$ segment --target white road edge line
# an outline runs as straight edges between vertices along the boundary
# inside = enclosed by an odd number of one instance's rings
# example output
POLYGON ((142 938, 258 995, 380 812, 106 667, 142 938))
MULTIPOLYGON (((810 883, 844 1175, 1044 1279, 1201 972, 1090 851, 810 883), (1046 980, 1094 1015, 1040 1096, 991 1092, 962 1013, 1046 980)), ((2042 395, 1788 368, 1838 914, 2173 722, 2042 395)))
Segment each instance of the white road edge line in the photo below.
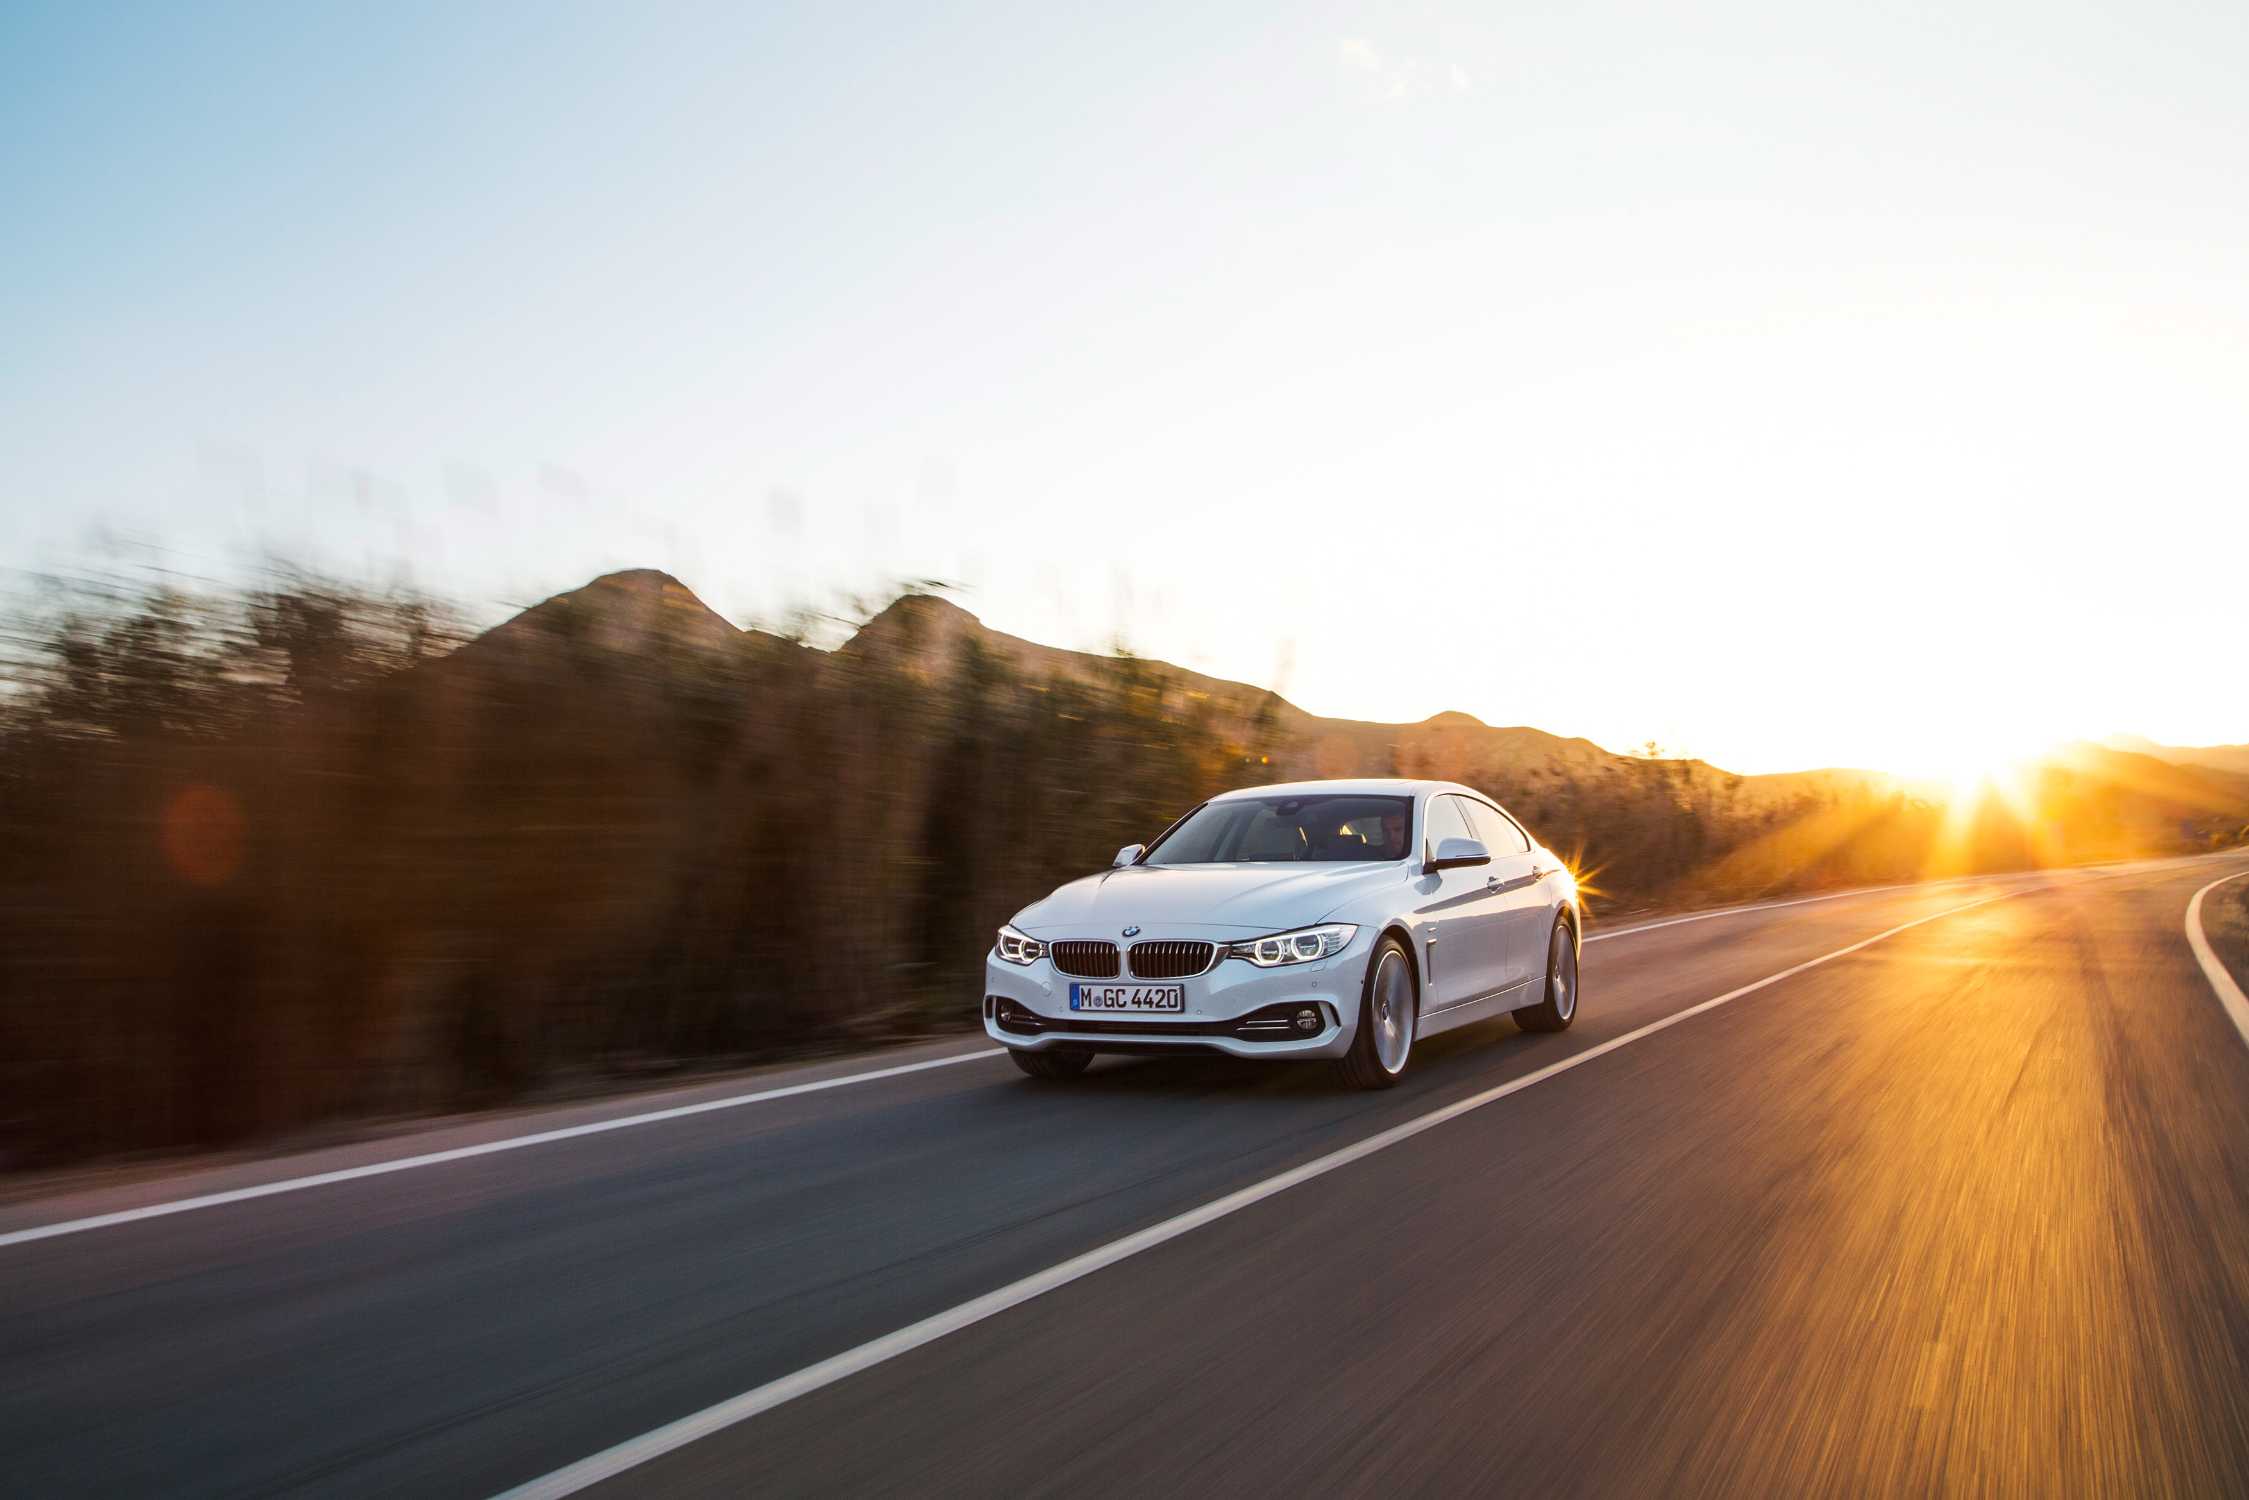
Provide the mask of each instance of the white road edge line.
MULTIPOLYGON (((922 1062, 895 1066, 536 1133, 471 1146, 421 1154, 0 1233, 0 1248, 279 1194, 303 1190, 743 1106, 1000 1056, 1006 1049, 994 1047, 922 1062)), ((1943 881, 1902 883, 1702 912, 1586 935, 1585 942, 1625 937, 1670 926, 1821 902, 1951 883, 1943 881)), ((2053 873, 2043 870, 1957 878, 1979 882, 2053 873)))
POLYGON ((1713 1009, 1928 923, 2026 892, 2012 889, 1923 916, 1696 1004, 1502 1084, 1437 1109, 1058 1264, 989 1293, 753 1389, 504 1492, 495 1500, 559 1500, 729 1427, 959 1331, 1514 1094, 1713 1009))
POLYGON ((990 1047, 967 1053, 801 1083, 465 1146, 334 1170, 33 1227, 0 1234, 0 1248, 169 1215, 467 1159, 905 1075, 1001 1056, 1005 1048, 990 1047))
POLYGON ((2249 998, 2216 955, 2203 928, 2201 910, 2204 896, 2220 885, 2249 875, 2249 869, 2213 881, 2196 891, 2187 905, 2184 921, 2185 932, 2189 945, 2205 976, 2245 1043, 2249 1046, 2249 998))
MULTIPOLYGON (((623 1116, 469 1146, 404 1157, 0 1233, 0 1248, 279 1194, 330 1185, 743 1106, 1001 1056, 1005 1048, 987 1047, 973 1052, 782 1087, 688 1105, 623 1116)), ((1633 935, 1665 926, 1912 888, 1913 882, 1698 913, 1586 936, 1586 942, 1633 935)))

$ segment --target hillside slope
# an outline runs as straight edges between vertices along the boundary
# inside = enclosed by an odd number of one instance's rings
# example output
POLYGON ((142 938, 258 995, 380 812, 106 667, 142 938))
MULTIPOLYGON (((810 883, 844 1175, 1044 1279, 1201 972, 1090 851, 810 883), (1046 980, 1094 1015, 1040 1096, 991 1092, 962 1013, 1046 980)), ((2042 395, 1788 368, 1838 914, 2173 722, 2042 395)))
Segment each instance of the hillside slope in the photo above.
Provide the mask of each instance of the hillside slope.
POLYGON ((0 837, 17 856, 0 869, 0 1135, 45 1158, 251 1139, 327 1119, 489 1102, 573 1076, 875 1037, 970 1016, 994 926, 1220 790, 1302 776, 1393 772, 1454 778, 1491 791, 1573 864, 1596 917, 1774 894, 2211 847, 2249 837, 2249 777, 2086 745, 1965 803, 1916 795, 1867 772, 1738 777, 1699 762, 1618 757, 1589 742, 1449 712, 1404 725, 1316 717, 1265 690, 1143 660, 1061 651, 994 632, 943 600, 902 599, 832 653, 728 624, 668 574, 634 570, 554 596, 443 655, 423 603, 306 586, 187 599, 160 587, 44 637, 16 712, 0 716, 0 837))
MULTIPOLYGON (((1600 777, 1646 762, 1615 754, 1582 737, 1566 737, 1528 726, 1491 726, 1461 711, 1443 711, 1417 723, 1393 723, 1330 718, 1309 713, 1272 691, 1151 660, 1143 664, 1166 681, 1166 706, 1175 713, 1205 712, 1247 743, 1263 721, 1278 779, 1380 775, 1423 776, 1470 781, 1503 767, 1509 782, 1600 777)), ((966 652, 983 652, 1031 679, 1093 680, 1117 670, 1118 658, 1037 644, 990 628, 969 612, 933 594, 904 595, 867 622, 837 655, 904 667, 937 682, 958 668, 966 652)), ((1740 776, 1695 759, 1661 762, 1694 790, 1718 791, 1748 807, 1779 807, 1806 797, 1889 788, 1889 778, 1870 771, 1824 770, 1740 776)))
POLYGON ((2249 776, 2249 744, 2218 745, 2194 747, 2164 745, 2140 736, 2117 735, 2104 742, 2106 748, 2134 753, 2173 764, 2249 776))

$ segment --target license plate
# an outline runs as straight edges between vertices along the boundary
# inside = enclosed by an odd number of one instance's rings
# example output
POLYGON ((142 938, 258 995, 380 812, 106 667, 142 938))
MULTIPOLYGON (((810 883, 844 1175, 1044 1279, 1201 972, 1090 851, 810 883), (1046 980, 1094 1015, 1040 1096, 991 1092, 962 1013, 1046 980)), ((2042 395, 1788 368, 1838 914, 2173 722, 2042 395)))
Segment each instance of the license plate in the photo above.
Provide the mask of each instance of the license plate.
POLYGON ((1089 984, 1073 983, 1070 987, 1069 1006, 1075 1012, 1184 1012, 1184 985, 1089 984))

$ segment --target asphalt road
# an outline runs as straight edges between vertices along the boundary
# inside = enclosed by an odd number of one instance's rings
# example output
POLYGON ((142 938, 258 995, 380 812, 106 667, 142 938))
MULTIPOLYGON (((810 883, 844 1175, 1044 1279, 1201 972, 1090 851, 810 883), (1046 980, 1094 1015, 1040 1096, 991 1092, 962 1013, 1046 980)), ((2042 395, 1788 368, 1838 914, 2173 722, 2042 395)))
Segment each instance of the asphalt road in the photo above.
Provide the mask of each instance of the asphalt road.
MULTIPOLYGON (((1612 934, 1586 948, 1581 1020, 1563 1036, 1518 1034, 1507 1021, 1428 1042, 1406 1087, 1379 1096, 1340 1092, 1318 1071, 1201 1060, 1105 1060, 1075 1085, 1033 1084, 997 1058, 0 1247, 0 1488, 14 1494, 488 1494, 524 1483, 1287 1170, 1913 920, 2000 894, 1754 990, 608 1479, 594 1494, 888 1493, 2249 1493, 2249 1052, 2189 954, 2180 918, 2193 889, 2249 862, 2236 858, 1887 891, 1612 934)), ((84 1202, 11 1205, 0 1232, 73 1217, 84 1202)))

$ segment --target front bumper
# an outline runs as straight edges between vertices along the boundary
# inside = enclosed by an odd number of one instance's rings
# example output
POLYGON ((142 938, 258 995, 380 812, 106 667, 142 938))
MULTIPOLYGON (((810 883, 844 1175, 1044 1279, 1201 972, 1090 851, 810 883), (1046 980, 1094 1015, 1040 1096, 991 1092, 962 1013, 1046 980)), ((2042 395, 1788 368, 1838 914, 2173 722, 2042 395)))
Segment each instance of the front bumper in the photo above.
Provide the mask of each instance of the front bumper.
POLYGON ((1025 967, 988 954, 982 1016, 987 1035, 1004 1046, 1034 1051, 1058 1047, 1109 1052, 1205 1051, 1247 1058, 1337 1058, 1347 1053, 1356 1025, 1371 934, 1362 931, 1345 951, 1315 963, 1263 969, 1240 959, 1222 959, 1205 974, 1177 981, 1185 987, 1185 1011, 1179 1015, 1075 1014, 1069 1010, 1070 977, 1056 973, 1050 956, 1025 967), (1274 1007, 1318 1006, 1324 1023, 1316 1033, 1281 1037, 1236 1034, 1232 1029, 1252 1014, 1274 1007), (1035 1018, 1036 1030, 1003 1025, 994 1012, 1003 999, 1035 1018))

